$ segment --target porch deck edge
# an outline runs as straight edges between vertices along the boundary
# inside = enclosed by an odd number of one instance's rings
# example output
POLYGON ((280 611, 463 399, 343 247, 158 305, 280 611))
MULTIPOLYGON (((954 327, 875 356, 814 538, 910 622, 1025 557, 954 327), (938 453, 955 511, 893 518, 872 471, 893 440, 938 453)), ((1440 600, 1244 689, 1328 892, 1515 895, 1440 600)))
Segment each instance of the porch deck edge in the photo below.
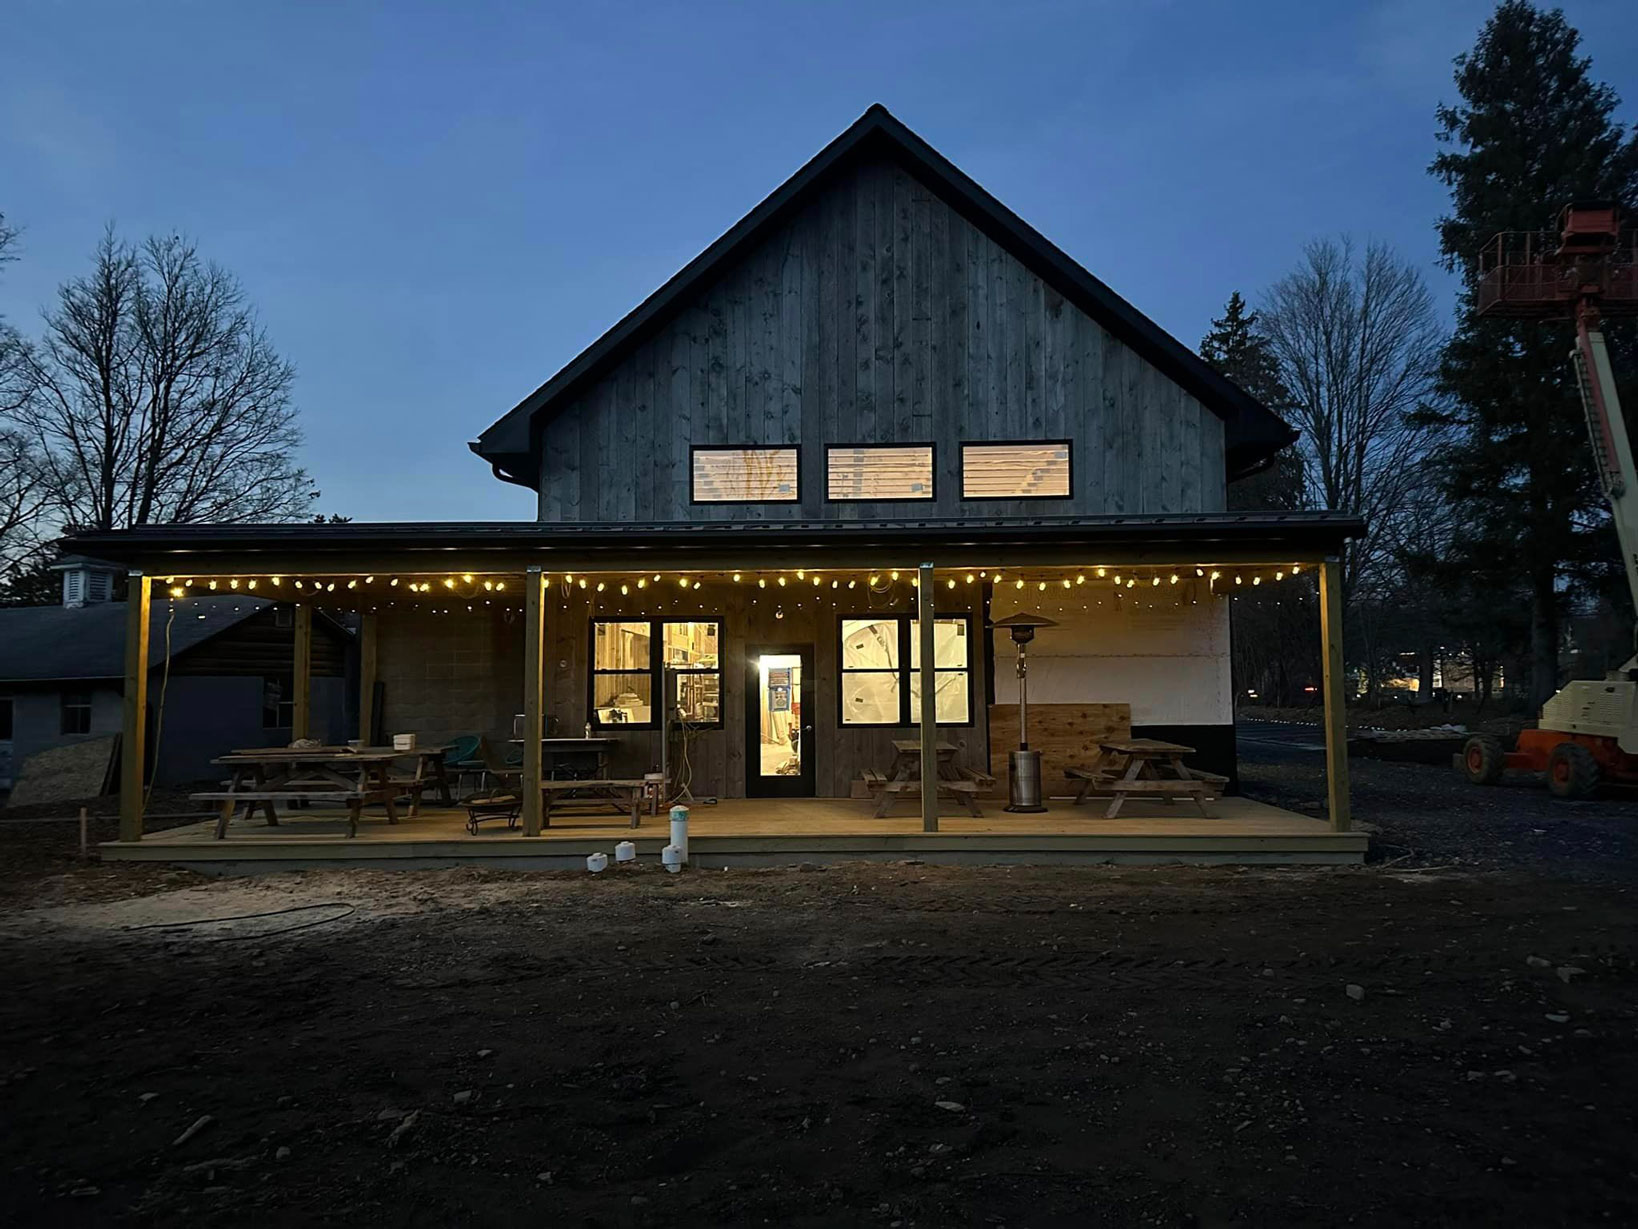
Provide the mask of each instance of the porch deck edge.
MULTIPOLYGON (((1099 861, 1362 863, 1369 837, 1357 832, 1309 834, 995 834, 703 835, 690 837, 691 862, 702 866, 777 864, 793 861, 833 861, 908 857, 979 864, 1011 864, 1099 861)), ((617 840, 634 839, 640 858, 657 858, 667 839, 612 831, 604 837, 456 839, 350 840, 344 837, 260 837, 253 839, 111 842, 99 847, 105 861, 193 864, 368 865, 375 869, 474 864, 527 868, 582 865, 587 854, 609 850, 617 840)))

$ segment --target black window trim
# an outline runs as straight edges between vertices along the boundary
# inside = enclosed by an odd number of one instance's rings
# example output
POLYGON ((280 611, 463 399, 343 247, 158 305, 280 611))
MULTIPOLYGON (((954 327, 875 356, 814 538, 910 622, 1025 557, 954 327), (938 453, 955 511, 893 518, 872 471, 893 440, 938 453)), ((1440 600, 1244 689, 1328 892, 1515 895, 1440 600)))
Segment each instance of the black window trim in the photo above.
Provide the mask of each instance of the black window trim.
POLYGON ((986 502, 1002 502, 1012 500, 1042 501, 1069 500, 1075 498, 1075 452, 1073 439, 1065 438, 1046 438, 1042 439, 998 439, 962 440, 957 443, 958 480, 960 497, 963 501, 986 502), (1062 446, 1067 454, 1068 470, 1065 494, 1017 495, 968 495, 965 486, 965 453, 968 448, 1034 446, 1062 446))
POLYGON ((847 442, 827 443, 823 445, 824 472, 823 476, 824 504, 902 503, 924 504, 937 501, 938 452, 936 441, 894 441, 847 442), (832 497, 830 493, 831 451, 846 449, 885 449, 926 448, 929 454, 928 494, 922 497, 910 496, 894 497, 888 496, 832 497))
POLYGON ((688 481, 690 507, 725 507, 799 504, 802 497, 802 447, 799 443, 774 443, 708 444, 690 444, 688 481), (730 500, 726 499, 699 499, 696 493, 694 458, 699 452, 743 452, 752 450, 769 451, 790 451, 794 454, 796 479, 792 498, 730 500))
MULTIPOLYGON (((919 722, 911 710, 911 676, 920 670, 911 666, 910 646, 917 624, 917 615, 865 610, 838 613, 836 628, 837 659, 836 716, 838 729, 881 729, 919 726, 919 722), (843 629, 847 621, 863 619, 881 621, 891 619, 899 623, 899 666, 895 668, 848 668, 844 667, 845 639, 843 629), (845 717, 845 681, 848 674, 897 674, 899 678, 900 721, 895 722, 846 722, 845 717)), ((936 721, 937 728, 955 728, 972 727, 975 723, 975 688, 973 678, 977 665, 974 660, 974 614, 970 611, 935 611, 934 620, 965 621, 968 663, 965 667, 935 668, 935 673, 963 673, 967 675, 966 712, 962 721, 936 721)))
POLYGON ((725 618, 719 615, 703 615, 688 617, 606 614, 587 616, 588 663, 586 693, 586 720, 595 731, 632 730, 657 730, 661 728, 660 704, 664 702, 663 624, 710 623, 717 627, 718 663, 715 668, 674 668, 674 674, 718 675, 718 719, 715 723, 691 722, 689 728, 707 730, 723 729, 726 709, 725 618), (595 703, 596 681, 599 675, 641 675, 643 670, 599 670, 596 665, 596 631, 598 623, 647 623, 650 628, 650 707, 655 716, 648 722, 603 723, 599 720, 595 703))

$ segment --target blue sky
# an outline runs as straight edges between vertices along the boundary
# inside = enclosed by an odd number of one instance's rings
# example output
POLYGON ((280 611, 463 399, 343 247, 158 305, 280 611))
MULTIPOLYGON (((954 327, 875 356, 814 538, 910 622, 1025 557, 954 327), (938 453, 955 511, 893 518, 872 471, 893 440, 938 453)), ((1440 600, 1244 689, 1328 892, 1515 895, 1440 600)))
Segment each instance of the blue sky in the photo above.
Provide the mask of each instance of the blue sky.
MULTIPOLYGON (((1447 301, 1432 227, 1445 199, 1428 175, 1436 103, 1454 99, 1449 59, 1471 43, 1491 4, 1464 0, 1382 0, 1378 3, 1030 2, 653 4, 57 3, 12 0, 4 20, 5 70, 0 76, 0 212, 24 228, 21 260, 0 279, 0 311, 28 332, 58 283, 81 270, 106 221, 130 236, 179 229, 241 277, 277 346, 298 365, 308 465, 323 490, 322 508, 364 520, 531 518, 532 496, 494 480, 464 444, 555 371, 737 219, 874 101, 880 101, 1047 236, 1192 347, 1233 288, 1253 296, 1293 264, 1307 239, 1341 232, 1386 239, 1422 265, 1447 301)), ((1563 6, 1630 121, 1638 117, 1638 7, 1629 0, 1576 0, 1563 6)))

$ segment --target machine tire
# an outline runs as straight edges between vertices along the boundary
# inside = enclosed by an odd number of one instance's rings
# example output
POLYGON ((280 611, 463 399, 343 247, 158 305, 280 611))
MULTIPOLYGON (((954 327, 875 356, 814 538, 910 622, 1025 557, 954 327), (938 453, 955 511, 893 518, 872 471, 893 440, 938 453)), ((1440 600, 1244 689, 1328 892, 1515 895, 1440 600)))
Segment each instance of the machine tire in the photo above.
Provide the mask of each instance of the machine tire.
POLYGON ((1556 745, 1549 756, 1546 775, 1548 788, 1555 797, 1566 799, 1584 799, 1592 796, 1597 790, 1601 775, 1597 760, 1587 748, 1576 743, 1567 742, 1556 745))
POLYGON ((1463 747, 1463 768, 1467 780, 1473 784, 1492 785, 1501 780, 1505 767, 1506 753, 1501 740, 1495 736, 1481 734, 1469 738, 1463 747))

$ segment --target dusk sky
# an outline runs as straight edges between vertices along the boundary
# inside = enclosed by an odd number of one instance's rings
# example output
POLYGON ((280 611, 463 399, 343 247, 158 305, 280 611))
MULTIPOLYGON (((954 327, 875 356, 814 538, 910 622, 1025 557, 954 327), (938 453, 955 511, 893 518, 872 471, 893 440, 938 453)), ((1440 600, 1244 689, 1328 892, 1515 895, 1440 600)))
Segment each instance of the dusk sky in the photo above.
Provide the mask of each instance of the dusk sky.
MULTIPOLYGON (((0 211, 23 230, 19 262, 0 273, 0 312, 28 334, 59 282, 82 271, 105 222, 132 238, 177 229, 240 277, 278 348, 298 366, 306 464, 323 492, 320 509, 361 519, 531 519, 532 494, 496 481, 465 445, 707 245, 877 100, 1049 238, 1192 348, 1235 288, 1252 298, 1296 262, 1305 241, 1331 233, 1383 238, 1423 266, 1446 307, 1451 283, 1437 268, 1434 222, 1446 199, 1425 169, 1434 152, 1434 106, 1454 100, 1450 59, 1471 44, 1492 4, 1465 0, 1386 0, 1380 3, 867 3, 491 4, 13 3, 0 34, 0 211)), ((1629 123, 1638 118, 1638 5, 1631 0, 1578 0, 1563 7, 1629 123)))

